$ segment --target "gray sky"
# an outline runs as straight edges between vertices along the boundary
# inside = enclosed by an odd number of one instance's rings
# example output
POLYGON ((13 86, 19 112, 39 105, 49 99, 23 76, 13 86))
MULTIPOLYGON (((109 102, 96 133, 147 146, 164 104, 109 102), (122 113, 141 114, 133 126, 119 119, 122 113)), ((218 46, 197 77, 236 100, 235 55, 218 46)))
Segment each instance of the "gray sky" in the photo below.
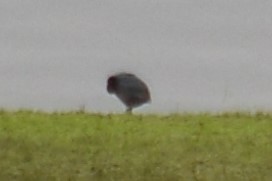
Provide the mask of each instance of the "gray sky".
POLYGON ((77 109, 84 104, 89 111, 102 112, 122 112, 125 108, 117 99, 107 94, 105 87, 107 78, 110 74, 122 71, 126 71, 134 73, 144 80, 150 87, 152 95, 152 104, 138 109, 137 112, 213 111, 226 110, 268 110, 272 108, 272 2, 268 0, 161 0, 71 0, 0 0, 0 79, 1 83, 0 94, 0 106, 7 108, 31 108, 47 110, 66 110, 77 109))

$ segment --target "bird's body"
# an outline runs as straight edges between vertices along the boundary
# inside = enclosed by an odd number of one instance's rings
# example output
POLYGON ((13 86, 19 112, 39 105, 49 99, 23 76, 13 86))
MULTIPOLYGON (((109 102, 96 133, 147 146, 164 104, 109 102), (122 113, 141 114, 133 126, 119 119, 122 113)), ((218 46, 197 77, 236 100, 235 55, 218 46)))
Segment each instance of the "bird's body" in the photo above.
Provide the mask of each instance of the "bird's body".
POLYGON ((109 77, 107 83, 107 90, 110 94, 114 94, 125 104, 127 108, 127 112, 131 112, 133 108, 134 108, 151 101, 150 94, 147 86, 144 82, 134 75, 129 73, 120 73, 109 77))

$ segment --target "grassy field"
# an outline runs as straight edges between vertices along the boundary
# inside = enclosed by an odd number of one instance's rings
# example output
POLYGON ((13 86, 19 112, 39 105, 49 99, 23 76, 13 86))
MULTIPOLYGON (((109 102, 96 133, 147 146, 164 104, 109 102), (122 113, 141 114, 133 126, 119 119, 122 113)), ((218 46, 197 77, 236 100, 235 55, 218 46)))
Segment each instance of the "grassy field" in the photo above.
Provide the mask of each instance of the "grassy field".
POLYGON ((236 181, 272 181, 272 115, 261 113, 252 115, 244 113, 227 113, 218 115, 204 114, 188 114, 160 116, 156 115, 105 115, 75 112, 65 113, 46 113, 26 111, 11 112, 7 111, 0 111, 0 180, 7 181, 11 180, 34 181, 134 181, 236 181))

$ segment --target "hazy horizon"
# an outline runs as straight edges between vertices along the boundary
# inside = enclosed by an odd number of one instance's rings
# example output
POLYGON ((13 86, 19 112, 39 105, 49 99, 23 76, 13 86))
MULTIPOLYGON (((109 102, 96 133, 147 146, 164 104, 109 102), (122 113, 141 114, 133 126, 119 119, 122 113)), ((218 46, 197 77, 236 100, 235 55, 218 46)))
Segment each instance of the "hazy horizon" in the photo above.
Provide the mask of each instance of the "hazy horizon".
POLYGON ((81 0, 77 1, 67 0, 52 1, 16 0, 0 1, 0 18, 1 22, 0 37, 0 79, 1 83, 0 94, 0 107, 17 109, 22 108, 48 110, 67 110, 78 109, 84 105, 88 111, 101 112, 123 112, 125 108, 118 99, 106 93, 106 80, 109 75, 122 71, 134 73, 145 81, 150 88, 152 99, 152 103, 136 110, 136 112, 179 112, 188 111, 257 110, 272 110, 272 86, 271 82, 272 72, 272 10, 272 2, 264 0, 257 1, 249 0, 223 1, 167 0, 119 0, 115 1, 81 0))

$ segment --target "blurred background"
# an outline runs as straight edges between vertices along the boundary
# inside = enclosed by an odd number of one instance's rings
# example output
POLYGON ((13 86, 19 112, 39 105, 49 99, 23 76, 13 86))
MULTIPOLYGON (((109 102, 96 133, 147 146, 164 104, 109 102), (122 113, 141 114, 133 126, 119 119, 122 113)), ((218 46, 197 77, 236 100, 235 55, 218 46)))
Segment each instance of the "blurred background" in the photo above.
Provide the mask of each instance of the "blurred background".
POLYGON ((119 100, 106 92, 106 81, 108 76, 115 73, 124 71, 134 73, 149 85, 152 97, 152 104, 138 108, 135 112, 171 113, 188 111, 192 112, 205 111, 215 112, 219 111, 238 110, 252 111, 259 110, 271 110, 272 106, 272 10, 272 1, 266 0, 231 0, 227 1, 215 0, 114 0, 48 0, 44 1, 28 0, 0 0, 0 107, 11 109, 23 108, 50 111, 66 111, 84 108, 89 111, 106 113, 113 112, 122 112, 126 109, 119 100))

